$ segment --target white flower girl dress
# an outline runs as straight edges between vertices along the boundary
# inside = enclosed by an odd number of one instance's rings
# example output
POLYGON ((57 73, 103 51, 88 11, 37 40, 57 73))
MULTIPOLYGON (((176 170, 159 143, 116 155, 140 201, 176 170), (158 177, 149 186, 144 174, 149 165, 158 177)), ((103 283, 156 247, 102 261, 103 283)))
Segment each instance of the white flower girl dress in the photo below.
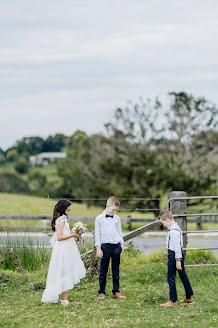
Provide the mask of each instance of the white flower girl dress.
MULTIPOLYGON (((79 280, 86 276, 86 271, 83 263, 76 243, 73 237, 67 240, 57 241, 56 232, 55 232, 50 241, 53 247, 52 253, 50 261, 46 284, 46 287, 43 293, 41 301, 45 303, 57 303, 59 299, 59 295, 66 291, 71 289, 81 281, 79 280)), ((67 235, 71 234, 68 221, 66 214, 56 220, 55 227, 57 231, 57 225, 59 221, 64 219, 65 222, 63 230, 63 235, 67 235)))

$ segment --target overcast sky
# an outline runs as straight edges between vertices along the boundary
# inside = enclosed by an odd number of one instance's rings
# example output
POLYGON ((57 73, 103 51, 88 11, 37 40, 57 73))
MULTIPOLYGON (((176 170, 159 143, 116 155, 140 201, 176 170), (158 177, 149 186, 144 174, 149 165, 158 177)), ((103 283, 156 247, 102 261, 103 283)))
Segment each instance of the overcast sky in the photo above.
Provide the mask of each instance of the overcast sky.
POLYGON ((26 136, 38 135, 43 137, 60 132, 70 136, 77 128, 89 133, 102 131, 104 122, 110 121, 115 109, 126 104, 128 100, 137 100, 140 95, 144 98, 162 96, 172 90, 178 91, 183 90, 192 93, 196 96, 204 96, 218 104, 218 0, 212 0, 97 0, 0 0, 0 147, 5 149, 14 144, 16 140, 26 136))

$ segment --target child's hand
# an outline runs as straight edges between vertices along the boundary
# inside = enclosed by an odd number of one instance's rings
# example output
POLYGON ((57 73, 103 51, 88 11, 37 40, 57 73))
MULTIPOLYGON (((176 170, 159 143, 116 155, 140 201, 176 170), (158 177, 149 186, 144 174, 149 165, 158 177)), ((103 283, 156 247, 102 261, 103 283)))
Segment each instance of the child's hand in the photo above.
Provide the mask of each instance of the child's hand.
POLYGON ((122 255, 122 254, 124 250, 124 244, 121 244, 121 246, 122 250, 120 255, 122 255))
POLYGON ((102 258, 103 257, 103 253, 100 247, 97 247, 97 257, 102 258))
POLYGON ((182 270, 181 261, 176 261, 176 268, 179 272, 180 271, 182 270))
POLYGON ((71 233, 73 236, 74 237, 78 239, 81 238, 81 235, 73 231, 71 231, 71 233))

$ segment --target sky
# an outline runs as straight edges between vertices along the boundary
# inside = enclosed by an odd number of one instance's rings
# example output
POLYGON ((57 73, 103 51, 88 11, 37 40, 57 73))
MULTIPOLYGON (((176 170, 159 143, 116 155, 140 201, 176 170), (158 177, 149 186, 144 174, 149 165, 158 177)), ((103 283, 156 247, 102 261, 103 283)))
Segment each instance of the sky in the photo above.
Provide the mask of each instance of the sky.
POLYGON ((0 0, 0 147, 6 149, 14 144, 19 139, 29 136, 36 136, 46 137, 51 134, 60 133, 71 136, 78 128, 89 134, 103 131, 104 123, 111 121, 116 108, 125 106, 129 100, 136 101, 140 97, 146 98, 165 97, 169 91, 186 91, 197 97, 202 96, 218 104, 217 80, 218 82, 218 0, 114 0, 45 0, 0 0))

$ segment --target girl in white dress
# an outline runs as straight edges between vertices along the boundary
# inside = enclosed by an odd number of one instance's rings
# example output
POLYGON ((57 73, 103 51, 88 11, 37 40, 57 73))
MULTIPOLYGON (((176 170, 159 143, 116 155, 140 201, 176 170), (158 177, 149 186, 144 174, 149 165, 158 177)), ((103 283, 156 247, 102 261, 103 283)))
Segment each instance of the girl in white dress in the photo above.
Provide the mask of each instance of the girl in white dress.
POLYGON ((78 233, 70 231, 68 220, 68 215, 72 207, 70 201, 62 199, 57 202, 54 208, 53 218, 51 222, 52 230, 55 232, 50 241, 53 247, 52 253, 50 261, 46 284, 46 288, 43 293, 41 301, 45 303, 56 303, 60 302, 64 305, 68 305, 67 294, 67 290, 73 289, 74 285, 78 284, 83 277, 87 274, 76 243, 73 237, 78 238, 82 237, 78 233))

